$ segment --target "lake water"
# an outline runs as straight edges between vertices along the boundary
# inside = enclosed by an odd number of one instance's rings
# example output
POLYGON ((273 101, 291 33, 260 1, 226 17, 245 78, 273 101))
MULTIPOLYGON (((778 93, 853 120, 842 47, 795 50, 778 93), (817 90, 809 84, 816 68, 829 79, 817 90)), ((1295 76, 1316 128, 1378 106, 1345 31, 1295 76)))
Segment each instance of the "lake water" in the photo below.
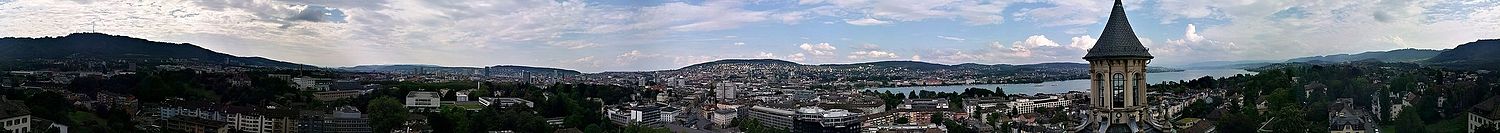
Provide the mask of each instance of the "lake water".
MULTIPOLYGON (((960 85, 934 86, 889 87, 873 88, 866 90, 874 90, 878 92, 890 91, 893 93, 903 93, 914 91, 925 90, 941 92, 959 92, 969 88, 977 88, 992 89, 997 87, 1004 88, 1005 92, 1009 94, 1025 94, 1048 93, 1062 93, 1070 91, 1083 91, 1088 89, 1090 84, 1090 79, 1080 79, 1076 80, 1056 81, 1038 83, 1012 84, 982 84, 960 85)), ((1239 74, 1255 74, 1255 72, 1248 71, 1240 69, 1204 69, 1200 70, 1187 70, 1179 72, 1147 73, 1147 79, 1148 83, 1157 84, 1167 81, 1174 81, 1196 79, 1204 76, 1223 77, 1227 77, 1239 74)))

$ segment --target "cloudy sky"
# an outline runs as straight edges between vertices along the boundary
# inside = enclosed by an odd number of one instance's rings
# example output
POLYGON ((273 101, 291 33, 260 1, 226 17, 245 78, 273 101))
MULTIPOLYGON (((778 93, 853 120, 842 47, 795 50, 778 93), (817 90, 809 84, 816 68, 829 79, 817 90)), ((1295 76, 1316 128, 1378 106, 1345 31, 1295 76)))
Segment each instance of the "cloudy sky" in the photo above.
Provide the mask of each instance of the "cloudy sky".
MULTIPOLYGON (((696 63, 729 58, 775 58, 811 64, 862 62, 888 60, 915 60, 938 63, 1022 64, 1048 62, 1083 62, 1080 58, 1100 33, 1113 1, 1103 0, 731 0, 724 1, 628 0, 591 1, 549 0, 0 0, 0 36, 13 37, 59 36, 77 32, 100 32, 168 42, 190 43, 237 56, 256 56, 328 67, 368 64, 431 64, 455 66, 520 65, 569 68, 588 72, 672 69, 696 63)), ((1125 2, 1134 29, 1155 56, 1154 65, 1167 66, 1201 61, 1278 59, 1305 56, 1408 48, 1444 49, 1479 39, 1500 37, 1500 0, 1130 0, 1125 2)))

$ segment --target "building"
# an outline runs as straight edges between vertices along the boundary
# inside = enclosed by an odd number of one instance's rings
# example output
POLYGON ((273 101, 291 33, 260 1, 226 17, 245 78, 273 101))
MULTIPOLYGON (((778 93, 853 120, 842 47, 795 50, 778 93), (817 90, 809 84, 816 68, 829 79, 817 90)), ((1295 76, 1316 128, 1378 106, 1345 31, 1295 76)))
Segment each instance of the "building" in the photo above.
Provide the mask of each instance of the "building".
POLYGON ((655 126, 661 126, 661 112, 660 107, 655 104, 644 104, 630 103, 623 105, 619 105, 610 108, 606 111, 608 114, 610 120, 615 123, 621 125, 632 125, 655 126))
POLYGON ((795 110, 790 110, 774 108, 763 106, 754 106, 750 108, 749 117, 758 121, 763 125, 768 127, 786 130, 792 132, 829 133, 859 132, 862 121, 859 113, 855 113, 840 109, 824 109, 814 106, 802 107, 795 110))
POLYGON ((903 117, 908 118, 911 122, 919 124, 932 124, 930 122, 934 114, 942 114, 943 116, 938 117, 945 117, 951 119, 965 119, 970 115, 959 107, 963 105, 950 105, 949 100, 945 99, 905 99, 903 104, 899 105, 893 110, 891 111, 893 116, 898 118, 903 117))
POLYGON ((504 98, 484 97, 479 98, 481 104, 486 107, 494 105, 498 106, 501 108, 511 108, 524 106, 525 107, 534 107, 534 103, 530 101, 524 99, 518 98, 504 98))
POLYGON ((719 127, 729 127, 732 123, 732 121, 738 117, 738 110, 735 108, 722 108, 714 111, 710 116, 710 121, 714 124, 719 127))
POLYGON ((405 106, 412 112, 437 112, 441 105, 440 96, 441 96, 438 92, 426 91, 413 91, 408 93, 405 100, 405 106))
POLYGON ((1363 112, 1363 109, 1353 106, 1353 99, 1347 98, 1339 98, 1334 104, 1330 106, 1329 112, 1329 133, 1365 133, 1370 130, 1374 129, 1373 122, 1367 112, 1363 112))
POLYGON ((1493 96, 1475 105, 1465 113, 1467 116, 1467 131, 1472 133, 1475 132, 1482 132, 1486 130, 1481 127, 1500 127, 1500 96, 1493 96))
POLYGON ((327 102, 332 101, 343 99, 354 98, 359 96, 365 94, 366 91, 362 90, 339 90, 337 91, 326 91, 316 92, 313 94, 315 100, 327 102))
POLYGON ((744 83, 717 83, 714 89, 715 97, 719 99, 724 99, 732 101, 738 97, 739 89, 744 87, 744 83))
POLYGON ((368 122, 368 117, 356 108, 352 106, 344 106, 335 109, 331 112, 317 111, 310 111, 302 113, 298 123, 298 130, 302 132, 339 133, 371 133, 373 131, 368 122))
POLYGON ((298 77, 300 78, 293 78, 292 81, 297 88, 304 91, 329 91, 333 84, 333 80, 325 78, 298 77))
POLYGON ((291 110, 265 109, 255 108, 233 107, 228 109, 225 117, 230 124, 230 128, 234 130, 253 133, 290 133, 297 132, 297 126, 296 113, 291 110))
MULTIPOLYGON (((174 122, 170 119, 181 117, 188 117, 212 121, 225 122, 228 129, 241 132, 258 133, 282 133, 297 132, 297 120, 296 112, 292 110, 276 109, 273 107, 262 108, 256 107, 235 107, 218 104, 203 102, 181 101, 174 101, 155 108, 155 110, 160 118, 167 120, 166 122, 174 122)), ((165 123, 169 125, 172 123, 165 123)))
POLYGON ((218 121, 194 117, 172 117, 167 119, 166 126, 167 131, 191 133, 227 133, 231 130, 228 122, 218 121))
POLYGON ((1066 106, 1071 102, 1059 96, 1053 95, 1041 95, 1037 96, 1026 96, 1017 98, 1007 103, 1007 106, 1011 107, 1017 113, 1034 113, 1037 108, 1054 108, 1066 106))
MULTIPOLYGON (((1005 99, 1001 97, 985 97, 981 98, 964 98, 964 109, 966 113, 973 114, 987 114, 988 112, 1005 111, 1010 111, 1008 110, 1003 110, 1008 108, 1012 103, 1005 99)), ((1057 100, 1060 101, 1065 101, 1063 100, 1057 100)))
POLYGON ((682 111, 677 108, 673 107, 662 106, 662 108, 660 108, 660 118, 659 122, 662 123, 670 123, 678 121, 676 119, 679 114, 679 111, 682 111))
POLYGON ((34 119, 30 114, 29 110, 25 104, 19 101, 13 101, 7 100, 2 96, 0 96, 0 124, 6 132, 19 133, 35 132, 36 129, 32 129, 32 122, 34 119))
POLYGON ((1147 100, 1146 66, 1153 57, 1141 43, 1131 28, 1121 1, 1116 0, 1104 30, 1096 42, 1083 58, 1089 62, 1091 83, 1089 96, 1091 100, 1089 104, 1091 117, 1087 118, 1082 132, 1159 132, 1152 127, 1144 110, 1149 106, 1147 100))

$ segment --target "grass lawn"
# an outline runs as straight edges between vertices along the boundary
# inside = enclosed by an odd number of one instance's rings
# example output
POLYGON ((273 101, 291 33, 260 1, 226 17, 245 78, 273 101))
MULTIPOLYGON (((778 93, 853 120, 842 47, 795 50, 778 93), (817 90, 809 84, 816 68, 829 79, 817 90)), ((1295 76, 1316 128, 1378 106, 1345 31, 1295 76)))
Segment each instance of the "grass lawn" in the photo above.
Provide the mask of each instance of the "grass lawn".
POLYGON ((1465 117, 1456 117, 1456 118, 1445 120, 1439 121, 1435 123, 1427 124, 1427 128, 1430 133, 1462 133, 1467 131, 1467 125, 1465 117))

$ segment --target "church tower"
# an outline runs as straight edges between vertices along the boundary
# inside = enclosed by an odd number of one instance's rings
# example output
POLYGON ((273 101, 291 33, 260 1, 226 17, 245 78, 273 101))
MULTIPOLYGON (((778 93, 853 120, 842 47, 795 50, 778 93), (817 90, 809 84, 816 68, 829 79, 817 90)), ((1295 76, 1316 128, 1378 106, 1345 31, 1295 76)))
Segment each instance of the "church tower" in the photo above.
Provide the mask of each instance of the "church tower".
POLYGON ((1145 79, 1146 67, 1153 57, 1137 38, 1129 23, 1120 0, 1116 0, 1109 18, 1104 30, 1097 41, 1083 58, 1089 62, 1090 66, 1091 87, 1089 92, 1091 113, 1090 124, 1095 131, 1088 132, 1148 132, 1150 125, 1145 123, 1147 116, 1146 112, 1148 105, 1146 94, 1147 86, 1145 79))

